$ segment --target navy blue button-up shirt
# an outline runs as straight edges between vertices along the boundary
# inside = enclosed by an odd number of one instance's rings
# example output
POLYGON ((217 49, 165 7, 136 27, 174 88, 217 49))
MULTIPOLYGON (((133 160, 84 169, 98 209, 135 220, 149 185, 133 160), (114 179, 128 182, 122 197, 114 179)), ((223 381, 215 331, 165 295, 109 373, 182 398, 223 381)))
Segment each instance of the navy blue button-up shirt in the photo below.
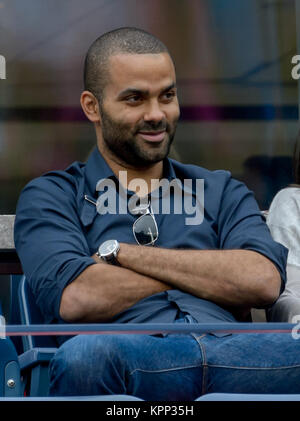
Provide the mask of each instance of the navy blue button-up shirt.
MULTIPOLYGON (((62 322, 59 315, 60 302, 63 289, 90 265, 96 263, 91 257, 102 242, 109 239, 115 239, 121 242, 136 244, 132 228, 133 224, 137 217, 129 213, 100 215, 92 202, 98 199, 97 183, 101 179, 117 179, 96 147, 86 163, 75 162, 64 171, 52 171, 28 183, 21 193, 17 206, 15 226, 15 244, 25 274, 30 284, 37 303, 44 316, 45 323, 62 322)), ((232 178, 229 171, 210 171, 195 165, 185 165, 171 159, 164 159, 164 177, 169 180, 204 179, 204 219, 200 225, 186 225, 187 214, 167 214, 159 213, 155 215, 159 232, 156 247, 184 249, 244 249, 257 251, 271 260, 277 267, 281 275, 283 287, 286 280, 285 270, 287 254, 287 249, 272 239, 251 191, 242 183, 232 178)), ((112 322, 153 322, 164 323, 173 322, 181 313, 188 313, 199 322, 235 322, 235 317, 229 310, 209 301, 201 299, 179 290, 174 289, 153 295, 138 302, 129 309, 115 316, 112 322)))

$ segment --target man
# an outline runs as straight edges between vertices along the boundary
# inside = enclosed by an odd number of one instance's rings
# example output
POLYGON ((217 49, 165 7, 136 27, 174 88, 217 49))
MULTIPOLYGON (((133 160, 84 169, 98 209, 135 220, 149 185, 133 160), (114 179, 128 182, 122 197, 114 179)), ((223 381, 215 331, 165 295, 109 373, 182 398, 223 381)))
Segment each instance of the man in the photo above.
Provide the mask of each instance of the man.
MULTIPOLYGON (((135 28, 121 28, 103 35, 92 44, 86 57, 84 75, 85 89, 81 96, 81 106, 86 116, 96 127, 97 145, 86 164, 76 162, 64 171, 51 172, 29 183, 22 192, 18 203, 15 228, 15 243, 24 270, 46 323, 81 322, 189 323, 210 322, 233 322, 246 316, 252 307, 266 307, 274 303, 284 287, 287 249, 272 240, 251 192, 226 171, 209 171, 196 166, 181 164, 167 157, 174 136, 179 113, 174 64, 164 44, 150 34, 135 28), (170 183, 175 180, 185 194, 181 197, 184 202, 190 195, 196 208, 204 208, 203 218, 187 223, 188 210, 176 211, 178 193, 169 191, 172 203, 170 212, 154 212, 152 206, 160 204, 165 198, 159 183, 163 179, 170 183), (195 185, 198 180, 204 180, 204 204, 195 185), (130 212, 120 212, 125 200, 134 204, 130 212), (114 193, 118 203, 115 208, 111 198, 114 193), (186 187, 185 180, 191 180, 195 183, 186 187)), ((198 334, 137 335, 79 335, 63 342, 50 365, 51 395, 131 394, 147 400, 192 400, 204 393, 212 392, 299 393, 300 359, 297 342, 289 335, 263 334, 218 334, 198 334)))

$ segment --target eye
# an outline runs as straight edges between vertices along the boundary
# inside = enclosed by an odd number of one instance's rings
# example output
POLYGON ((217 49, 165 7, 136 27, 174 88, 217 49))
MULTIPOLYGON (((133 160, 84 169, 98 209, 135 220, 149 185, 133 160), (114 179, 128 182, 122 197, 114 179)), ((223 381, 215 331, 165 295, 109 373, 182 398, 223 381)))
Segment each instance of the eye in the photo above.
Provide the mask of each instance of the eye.
POLYGON ((162 99, 166 101, 167 102, 173 101, 172 100, 176 95, 175 91, 167 91, 169 92, 165 92, 162 96, 162 99))
POLYGON ((126 98, 125 99, 126 102, 130 104, 137 104, 142 101, 142 97, 140 95, 134 94, 136 95, 132 95, 126 98))

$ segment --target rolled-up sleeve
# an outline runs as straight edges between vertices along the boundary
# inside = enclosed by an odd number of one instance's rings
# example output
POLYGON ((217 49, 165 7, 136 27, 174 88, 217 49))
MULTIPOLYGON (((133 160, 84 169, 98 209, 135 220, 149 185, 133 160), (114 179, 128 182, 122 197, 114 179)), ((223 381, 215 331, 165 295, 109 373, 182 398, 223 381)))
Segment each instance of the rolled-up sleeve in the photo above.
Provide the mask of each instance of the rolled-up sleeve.
POLYGON ((260 253, 272 261, 276 266, 281 276, 282 283, 281 286, 281 292, 283 291, 286 281, 286 266, 288 251, 283 245, 273 240, 269 229, 262 216, 252 192, 242 183, 234 179, 230 178, 224 190, 218 220, 218 225, 220 236, 220 248, 229 249, 246 249, 255 251, 260 253))
POLYGON ((71 177, 57 175, 44 176, 31 181, 22 191, 17 206, 14 233, 15 246, 25 274, 33 291, 37 304, 45 318, 45 323, 50 323, 56 320, 60 320, 59 311, 61 296, 64 288, 77 277, 82 271, 95 262, 92 258, 80 221, 76 204, 76 187, 71 177))

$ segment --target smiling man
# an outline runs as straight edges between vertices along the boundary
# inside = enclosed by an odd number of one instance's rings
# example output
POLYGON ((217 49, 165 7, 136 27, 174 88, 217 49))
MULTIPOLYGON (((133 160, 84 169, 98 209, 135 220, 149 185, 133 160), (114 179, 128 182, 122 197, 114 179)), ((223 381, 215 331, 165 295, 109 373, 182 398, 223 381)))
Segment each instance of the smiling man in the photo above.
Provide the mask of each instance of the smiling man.
MULTIPOLYGON (((105 89, 105 101, 99 109, 101 118, 101 131, 98 136, 99 141, 98 145, 102 154, 108 155, 113 162, 117 160, 123 168, 130 166, 140 168, 149 167, 149 164, 157 164, 156 168, 162 169, 162 160, 166 157, 174 137, 176 124, 179 116, 179 110, 176 91, 174 66, 168 54, 143 54, 131 56, 127 54, 118 54, 110 58, 110 82, 105 89)), ((82 105, 88 117, 96 123, 100 121, 93 114, 89 108, 94 99, 89 92, 82 93, 82 105)))
MULTIPOLYGON (((96 129, 97 146, 86 163, 76 162, 64 171, 53 171, 29 183, 22 192, 18 203, 15 228, 15 243, 25 273, 46 323, 85 322, 185 323, 232 322, 245 319, 252 307, 264 308, 272 305, 284 288, 287 250, 272 239, 251 192, 226 171, 211 171, 192 165, 184 165, 167 157, 175 133, 179 112, 174 64, 165 45, 151 34, 137 28, 121 28, 100 36, 91 46, 86 56, 84 74, 85 89, 81 96, 81 107, 96 129), (182 189, 204 208, 202 224, 186 225, 186 206, 178 213, 173 202, 169 212, 153 212, 152 200, 162 201, 161 181, 175 182, 182 187, 187 179, 194 181, 204 180, 204 201, 199 200, 195 187, 182 189), (129 203, 134 196, 138 196, 137 206, 130 212, 99 212, 99 201, 104 193, 97 187, 105 180, 110 181, 116 195, 129 203), (119 176, 126 171, 126 178, 119 176)), ((147 400, 192 400, 207 392, 264 393, 300 393, 300 361, 299 344, 288 334, 217 335, 212 333, 199 335, 79 335, 62 343, 50 365, 51 393, 55 395, 131 394, 147 400)), ((172 200, 177 195, 171 188, 168 193, 172 200)))

